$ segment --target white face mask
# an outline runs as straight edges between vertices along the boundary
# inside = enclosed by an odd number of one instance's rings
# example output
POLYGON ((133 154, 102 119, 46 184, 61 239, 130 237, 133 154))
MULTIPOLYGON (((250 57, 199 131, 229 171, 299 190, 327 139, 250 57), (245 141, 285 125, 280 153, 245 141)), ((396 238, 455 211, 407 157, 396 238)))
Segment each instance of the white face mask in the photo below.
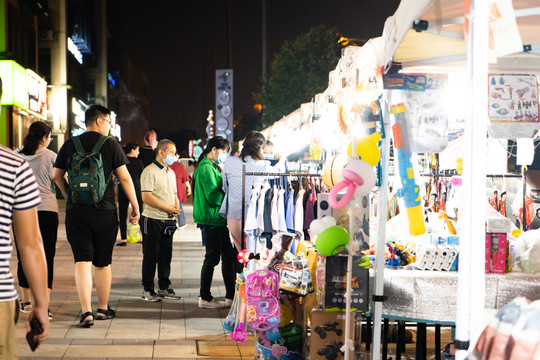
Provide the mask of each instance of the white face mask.
POLYGON ((171 155, 167 155, 166 158, 163 159, 164 163, 168 166, 170 166, 175 162, 176 158, 176 157, 171 155))
POLYGON ((218 157, 216 159, 216 163, 219 164, 223 164, 227 158, 227 153, 223 153, 219 152, 218 155, 218 157))

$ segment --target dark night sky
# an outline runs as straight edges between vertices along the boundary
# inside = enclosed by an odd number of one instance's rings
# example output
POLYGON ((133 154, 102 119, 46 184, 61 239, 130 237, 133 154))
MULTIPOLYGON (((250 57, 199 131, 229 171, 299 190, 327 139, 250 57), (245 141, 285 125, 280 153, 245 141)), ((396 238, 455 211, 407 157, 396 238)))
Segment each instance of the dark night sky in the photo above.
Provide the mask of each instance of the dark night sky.
MULTIPOLYGON (((234 114, 236 119, 250 110, 253 104, 252 93, 257 90, 262 72, 261 18, 262 14, 262 0, 204 0, 188 1, 162 0, 152 1, 113 0, 109 4, 109 72, 119 71, 126 83, 128 91, 122 93, 135 101, 123 107, 119 117, 126 139, 139 142, 147 126, 158 130, 158 138, 174 137, 191 129, 202 137, 208 111, 214 107, 214 78, 216 69, 231 67, 234 71, 234 114), (230 16, 231 46, 228 46, 228 16, 230 16), (230 48, 232 63, 228 63, 230 48)), ((293 38, 315 26, 324 24, 328 27, 335 27, 346 37, 366 39, 382 35, 384 20, 397 9, 398 0, 371 1, 366 0, 267 0, 267 12, 268 66, 284 40, 293 38)))

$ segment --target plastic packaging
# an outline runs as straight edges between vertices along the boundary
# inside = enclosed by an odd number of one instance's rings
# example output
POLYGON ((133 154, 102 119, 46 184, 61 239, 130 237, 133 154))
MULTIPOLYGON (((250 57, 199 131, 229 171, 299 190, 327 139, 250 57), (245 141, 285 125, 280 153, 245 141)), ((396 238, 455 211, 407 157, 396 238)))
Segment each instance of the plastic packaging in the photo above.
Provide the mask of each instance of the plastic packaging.
POLYGON ((141 236, 140 225, 129 222, 127 226, 127 241, 130 243, 137 243, 141 241, 141 236))

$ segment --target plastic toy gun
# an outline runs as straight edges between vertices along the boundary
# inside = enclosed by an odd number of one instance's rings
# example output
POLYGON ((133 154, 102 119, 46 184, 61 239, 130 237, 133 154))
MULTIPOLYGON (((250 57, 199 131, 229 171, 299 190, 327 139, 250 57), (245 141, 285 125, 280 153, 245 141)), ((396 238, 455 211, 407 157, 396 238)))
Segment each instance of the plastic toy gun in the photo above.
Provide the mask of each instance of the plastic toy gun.
POLYGON ((426 232, 421 203, 421 198, 419 188, 415 183, 413 167, 410 160, 411 156, 410 147, 408 143, 406 116, 406 109, 405 104, 401 103, 391 107, 391 113, 394 114, 395 123, 392 127, 394 138, 394 148, 397 153, 399 172, 402 184, 402 188, 397 191, 398 197, 403 197, 409 222, 409 233, 412 235, 420 235, 426 232))

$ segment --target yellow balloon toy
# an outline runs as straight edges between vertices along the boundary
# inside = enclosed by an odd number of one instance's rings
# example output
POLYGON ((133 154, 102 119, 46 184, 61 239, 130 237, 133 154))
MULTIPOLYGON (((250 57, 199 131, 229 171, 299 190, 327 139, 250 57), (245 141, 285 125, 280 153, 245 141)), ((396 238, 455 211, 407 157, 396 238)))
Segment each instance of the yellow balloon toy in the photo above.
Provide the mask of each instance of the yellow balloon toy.
MULTIPOLYGON (((367 135, 361 138, 356 141, 356 155, 360 155, 362 160, 366 161, 368 163, 372 166, 374 166, 379 162, 380 158, 380 152, 379 148, 377 144, 381 138, 381 133, 372 133, 374 134, 367 135)), ((350 157, 352 154, 352 141, 348 147, 347 152, 350 157)))

